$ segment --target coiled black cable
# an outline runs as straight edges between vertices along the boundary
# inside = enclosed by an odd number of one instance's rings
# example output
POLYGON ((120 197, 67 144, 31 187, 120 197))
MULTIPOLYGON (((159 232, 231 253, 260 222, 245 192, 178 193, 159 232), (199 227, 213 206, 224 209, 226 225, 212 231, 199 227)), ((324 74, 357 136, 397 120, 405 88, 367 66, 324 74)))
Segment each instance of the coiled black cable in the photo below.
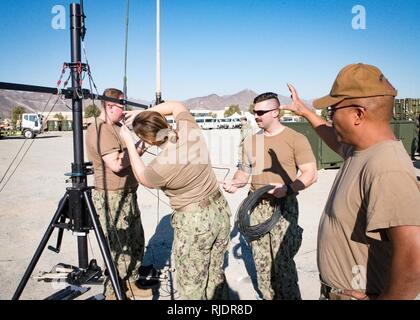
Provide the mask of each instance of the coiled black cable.
POLYGON ((282 199, 275 199, 275 206, 273 215, 269 219, 259 224, 250 226, 250 216, 262 196, 276 187, 272 185, 267 185, 249 194, 247 198, 242 202, 237 211, 235 219, 235 223, 237 227, 243 236, 250 242, 257 240, 269 232, 280 219, 282 215, 283 203, 282 199))

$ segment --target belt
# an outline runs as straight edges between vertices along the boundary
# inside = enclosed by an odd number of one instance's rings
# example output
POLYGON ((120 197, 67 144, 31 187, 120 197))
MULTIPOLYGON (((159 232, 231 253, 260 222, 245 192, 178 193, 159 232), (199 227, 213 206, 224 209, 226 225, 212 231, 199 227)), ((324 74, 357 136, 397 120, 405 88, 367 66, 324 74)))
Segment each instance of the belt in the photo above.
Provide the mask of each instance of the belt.
POLYGON ((212 201, 215 201, 219 199, 222 195, 222 193, 218 190, 209 196, 197 202, 191 203, 181 208, 175 210, 175 211, 180 212, 185 212, 192 211, 208 207, 210 205, 212 201))
POLYGON ((137 192, 138 187, 128 187, 120 189, 115 190, 111 190, 107 189, 107 190, 97 187, 95 187, 94 190, 101 192, 123 192, 130 193, 137 192))
MULTIPOLYGON (((348 290, 345 290, 332 287, 322 282, 321 283, 321 294, 326 298, 330 300, 357 300, 361 299, 352 295, 346 294, 343 292, 348 290)), ((378 296, 377 294, 369 294, 369 295, 361 291, 359 292, 363 293, 365 297, 370 296, 368 297, 374 298, 378 296)))
POLYGON ((350 296, 346 295, 343 294, 341 289, 334 288, 323 283, 321 283, 321 294, 326 298, 330 300, 352 300, 354 299, 350 296))

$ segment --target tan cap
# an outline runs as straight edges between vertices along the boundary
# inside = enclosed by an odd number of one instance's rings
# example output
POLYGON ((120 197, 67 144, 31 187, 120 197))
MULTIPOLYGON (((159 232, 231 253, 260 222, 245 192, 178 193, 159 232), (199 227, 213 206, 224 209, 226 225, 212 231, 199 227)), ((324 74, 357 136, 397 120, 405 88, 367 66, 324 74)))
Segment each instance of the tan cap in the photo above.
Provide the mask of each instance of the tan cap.
POLYGON ((352 64, 345 67, 340 71, 332 87, 330 94, 322 98, 313 101, 313 106, 318 109, 322 109, 339 103, 346 99, 362 98, 378 96, 397 96, 397 91, 390 83, 383 74, 377 67, 370 65, 359 63, 357 64, 352 64))

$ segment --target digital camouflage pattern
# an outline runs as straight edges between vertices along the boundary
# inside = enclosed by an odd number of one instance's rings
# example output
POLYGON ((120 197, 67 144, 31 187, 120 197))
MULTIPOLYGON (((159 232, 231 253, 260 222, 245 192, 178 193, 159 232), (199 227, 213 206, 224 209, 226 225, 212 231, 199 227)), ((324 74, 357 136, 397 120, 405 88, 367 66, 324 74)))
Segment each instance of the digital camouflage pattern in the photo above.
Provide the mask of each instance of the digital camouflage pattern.
MULTIPOLYGON (((251 243, 255 266, 257 273, 258 288, 262 295, 263 299, 270 300, 275 299, 300 300, 301 298, 298 282, 298 277, 295 263, 293 259, 300 247, 302 240, 302 234, 303 230, 298 224, 298 205, 296 197, 291 196, 280 200, 282 203, 282 216, 279 221, 272 230, 259 239, 251 243)), ((274 209, 275 200, 261 200, 251 215, 251 225, 262 223, 272 216, 274 209)))
MULTIPOLYGON (((92 199, 97 212, 99 216, 100 222, 109 245, 115 265, 121 279, 128 280, 131 282, 137 280, 139 267, 140 267, 144 252, 145 241, 140 212, 137 202, 136 190, 105 191, 99 190, 93 190, 92 195, 92 199)), ((109 277, 106 277, 104 288, 104 295, 107 296, 113 295, 114 291, 109 277)), ((128 289, 126 286, 126 281, 122 282, 124 292, 128 289)))
POLYGON ((197 210, 183 212, 175 211, 172 217, 172 225, 174 229, 174 238, 173 251, 176 270, 176 279, 177 287, 182 299, 200 300, 211 299, 228 299, 228 289, 223 266, 225 253, 227 252, 230 238, 230 210, 228 204, 223 195, 215 200, 210 198, 210 205, 204 208, 197 207, 197 210))

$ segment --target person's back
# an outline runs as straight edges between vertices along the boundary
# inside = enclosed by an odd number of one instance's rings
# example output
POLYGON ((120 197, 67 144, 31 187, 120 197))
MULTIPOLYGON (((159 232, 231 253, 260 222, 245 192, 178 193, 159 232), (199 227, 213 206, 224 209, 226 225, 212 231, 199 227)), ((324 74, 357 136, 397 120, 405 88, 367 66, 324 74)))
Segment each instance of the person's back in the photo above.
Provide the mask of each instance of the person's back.
POLYGON ((185 106, 178 102, 170 101, 155 106, 134 116, 132 113, 128 115, 127 124, 132 118, 133 130, 145 144, 157 146, 160 150, 155 160, 146 166, 134 149, 131 133, 127 127, 123 126, 121 134, 128 147, 131 162, 138 181, 145 187, 162 189, 169 198, 171 206, 174 210, 171 217, 171 224, 174 229, 173 255, 177 273, 176 277, 177 289, 183 299, 227 299, 228 291, 224 270, 224 258, 228 248, 230 237, 230 209, 224 196, 220 191, 216 177, 212 169, 207 147, 199 127, 185 106), (176 131, 169 127, 165 117, 170 115, 176 119, 177 127, 176 131))
POLYGON ((218 190, 219 186, 216 177, 212 168, 207 146, 201 130, 189 112, 182 112, 176 117, 176 121, 178 134, 178 140, 174 143, 168 142, 157 156, 149 165, 145 171, 146 178, 151 181, 155 181, 155 187, 160 187, 169 198, 172 208, 177 209, 181 208, 191 203, 197 202, 218 190))

